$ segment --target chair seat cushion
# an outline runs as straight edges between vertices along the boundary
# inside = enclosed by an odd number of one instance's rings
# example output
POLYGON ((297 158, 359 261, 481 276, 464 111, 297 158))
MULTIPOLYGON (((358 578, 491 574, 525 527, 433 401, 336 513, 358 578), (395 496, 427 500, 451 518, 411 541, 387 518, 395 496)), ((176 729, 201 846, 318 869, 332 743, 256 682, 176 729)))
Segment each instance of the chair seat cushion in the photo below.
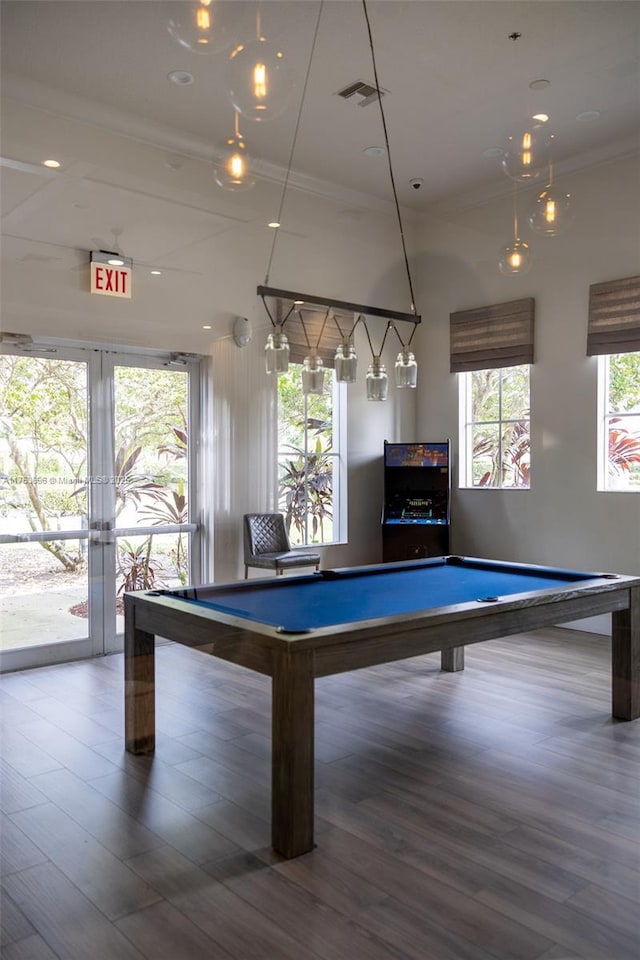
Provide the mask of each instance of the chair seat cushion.
POLYGON ((262 567, 271 569, 284 568, 313 565, 319 564, 320 560, 320 554, 310 554, 293 551, 288 552, 281 552, 265 553, 253 557, 250 562, 250 566, 262 567))

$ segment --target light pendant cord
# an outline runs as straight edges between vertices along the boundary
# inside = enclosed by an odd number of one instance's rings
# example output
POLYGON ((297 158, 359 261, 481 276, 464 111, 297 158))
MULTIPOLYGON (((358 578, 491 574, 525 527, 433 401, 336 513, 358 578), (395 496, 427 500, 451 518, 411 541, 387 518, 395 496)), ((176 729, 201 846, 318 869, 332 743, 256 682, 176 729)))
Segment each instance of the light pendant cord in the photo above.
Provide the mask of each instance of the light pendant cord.
MULTIPOLYGON (((290 176, 297 139, 309 78, 311 70, 321 17, 324 5, 324 0, 320 1, 309 61, 299 107, 287 169, 276 222, 280 225, 290 176)), ((279 226, 274 229, 274 234, 265 279, 265 286, 269 285, 269 278, 278 235, 279 226)))
POLYGON ((393 172, 387 128, 378 78, 374 48, 366 0, 362 0, 363 9, 367 27, 375 83, 384 134, 390 179, 393 193, 401 240, 411 302, 410 307, 412 313, 416 313, 414 292, 407 254, 402 221, 393 172))
POLYGON ((368 327, 366 322, 366 318, 358 318, 362 319, 369 344, 372 357, 381 356, 383 351, 386 340, 390 327, 393 326, 392 321, 388 321, 385 330, 381 344, 380 349, 378 354, 375 353, 368 327))

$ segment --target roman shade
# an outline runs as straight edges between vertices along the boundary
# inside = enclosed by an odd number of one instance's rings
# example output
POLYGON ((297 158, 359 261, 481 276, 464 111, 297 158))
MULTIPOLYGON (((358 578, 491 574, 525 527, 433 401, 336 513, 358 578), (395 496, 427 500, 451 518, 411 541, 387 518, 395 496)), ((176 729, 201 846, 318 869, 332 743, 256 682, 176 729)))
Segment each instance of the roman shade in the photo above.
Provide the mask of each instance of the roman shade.
POLYGON ((625 278, 591 285, 589 289, 589 311, 587 345, 587 355, 617 354, 640 351, 640 276, 625 278))
POLYGON ((524 298, 518 300, 450 313, 450 370, 455 373, 476 370, 497 368, 532 363, 534 356, 534 298, 524 298))

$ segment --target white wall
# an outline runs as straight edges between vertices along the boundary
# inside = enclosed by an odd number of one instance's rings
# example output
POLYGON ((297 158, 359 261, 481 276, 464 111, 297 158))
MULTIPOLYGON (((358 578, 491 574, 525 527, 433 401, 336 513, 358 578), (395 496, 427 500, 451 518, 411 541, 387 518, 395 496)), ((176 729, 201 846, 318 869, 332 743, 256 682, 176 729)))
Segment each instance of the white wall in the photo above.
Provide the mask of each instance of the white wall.
POLYGON ((556 179, 558 185, 573 195, 575 219, 567 234, 549 239, 532 234, 523 215, 535 196, 535 187, 522 191, 519 197, 521 236, 531 244, 535 261, 529 275, 504 278, 498 271, 499 248, 510 240, 511 197, 424 220, 418 269, 419 303, 424 320, 417 353, 421 368, 417 420, 420 437, 451 436, 457 449, 458 436, 456 376, 449 373, 449 313, 532 295, 535 299, 535 363, 532 369, 532 485, 529 491, 458 490, 454 472, 452 551, 463 554, 633 574, 640 574, 640 495, 629 493, 605 493, 596 491, 596 359, 585 356, 589 284, 640 273, 640 164, 637 154, 556 179))

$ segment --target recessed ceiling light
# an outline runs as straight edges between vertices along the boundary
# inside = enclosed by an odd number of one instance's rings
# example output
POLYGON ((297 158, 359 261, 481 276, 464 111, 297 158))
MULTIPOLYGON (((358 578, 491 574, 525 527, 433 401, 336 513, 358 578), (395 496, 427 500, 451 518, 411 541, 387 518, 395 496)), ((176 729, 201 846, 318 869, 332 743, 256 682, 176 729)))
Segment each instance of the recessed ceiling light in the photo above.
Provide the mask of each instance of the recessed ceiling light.
POLYGON ((532 119, 536 120, 540 122, 545 123, 549 121, 549 115, 548 115, 544 113, 540 113, 532 116, 532 119))
POLYGON ((268 227, 273 228, 279 228, 281 224, 276 221, 272 221, 267 224, 268 227))
POLYGON ((546 79, 537 79, 529 82, 529 88, 533 90, 542 90, 548 88, 550 85, 550 81, 546 79))
POLYGON ((175 70, 167 73, 167 78, 173 83, 177 85, 189 85, 194 82, 194 78, 192 74, 186 71, 175 70))
POLYGON ((60 168, 61 164, 60 162, 54 159, 48 159, 43 161, 43 165, 49 168, 55 169, 60 168))
POLYGON ((373 158, 380 158, 385 156, 386 152, 385 148, 381 146, 371 146, 364 149, 363 152, 365 156, 373 158))
POLYGON ((208 325, 203 325, 202 328, 204 330, 208 330, 212 329, 212 326, 207 324, 208 325))
POLYGON ((155 269, 154 269, 150 271, 151 275, 158 276, 162 275, 162 271, 155 269))
POLYGON ((576 116, 576 120, 580 122, 584 122, 588 123, 597 121, 601 117, 601 112, 597 110, 589 110, 581 113, 576 116))

